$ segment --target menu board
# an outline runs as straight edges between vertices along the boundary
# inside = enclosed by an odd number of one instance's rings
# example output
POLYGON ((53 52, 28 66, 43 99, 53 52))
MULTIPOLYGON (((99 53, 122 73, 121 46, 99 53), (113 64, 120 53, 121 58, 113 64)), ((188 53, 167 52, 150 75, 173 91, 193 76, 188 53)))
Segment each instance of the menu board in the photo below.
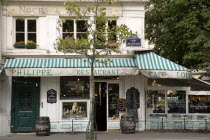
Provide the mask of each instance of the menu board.
POLYGON ((122 98, 118 98, 117 101, 117 111, 120 112, 126 112, 126 99, 122 98))
POLYGON ((57 101, 57 92, 55 90, 51 89, 47 91, 47 103, 56 103, 57 101))
POLYGON ((126 94, 127 104, 127 113, 133 115, 134 115, 136 120, 138 119, 138 114, 137 110, 140 106, 139 99, 139 94, 140 94, 137 88, 136 90, 134 87, 131 87, 131 88, 127 90, 126 94))

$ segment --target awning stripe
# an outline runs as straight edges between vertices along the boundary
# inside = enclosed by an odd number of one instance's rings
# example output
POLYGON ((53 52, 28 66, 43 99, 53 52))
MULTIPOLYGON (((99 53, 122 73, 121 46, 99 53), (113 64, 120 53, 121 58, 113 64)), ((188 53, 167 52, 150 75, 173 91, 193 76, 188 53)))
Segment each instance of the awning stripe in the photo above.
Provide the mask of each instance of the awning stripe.
MULTIPOLYGON (((22 59, 24 58, 20 59, 18 58, 16 59, 7 59, 5 66, 5 68, 86 68, 90 67, 90 65, 88 59, 60 59, 40 58, 22 59)), ((102 67, 137 67, 137 65, 135 61, 135 59, 129 58, 113 58, 108 61, 106 66, 104 63, 100 63, 100 61, 104 61, 107 59, 102 58, 97 60, 99 60, 99 62, 94 62, 94 66, 99 68, 102 67)))
POLYGON ((190 70, 169 60, 162 57, 158 55, 153 52, 145 51, 141 51, 143 52, 135 52, 136 61, 138 66, 140 70, 162 70, 179 71, 190 71, 190 70))

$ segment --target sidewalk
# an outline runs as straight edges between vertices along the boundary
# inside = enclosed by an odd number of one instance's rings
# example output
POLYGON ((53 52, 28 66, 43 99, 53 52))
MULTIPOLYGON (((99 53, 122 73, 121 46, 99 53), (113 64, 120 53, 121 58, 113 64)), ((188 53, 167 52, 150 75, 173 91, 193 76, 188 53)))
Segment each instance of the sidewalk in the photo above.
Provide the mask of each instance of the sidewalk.
MULTIPOLYGON (((210 140, 210 133, 206 134, 202 133, 196 133, 189 132, 185 133, 181 132, 166 132, 162 133, 159 131, 144 131, 140 132, 136 132, 135 134, 123 134, 119 132, 97 132, 97 140, 210 140)), ((36 136, 36 134, 34 133, 24 133, 20 134, 12 134, 8 136, 0 137, 0 140, 86 140, 86 136, 85 133, 77 133, 73 135, 70 135, 70 133, 53 133, 49 135, 51 136, 36 136)))

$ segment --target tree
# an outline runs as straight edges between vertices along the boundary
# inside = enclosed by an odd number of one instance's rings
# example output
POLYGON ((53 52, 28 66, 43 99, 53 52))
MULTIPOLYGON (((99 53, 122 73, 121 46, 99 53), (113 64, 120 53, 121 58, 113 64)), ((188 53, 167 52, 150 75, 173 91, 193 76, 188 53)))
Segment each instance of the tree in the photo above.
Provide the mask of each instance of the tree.
POLYGON ((149 41, 155 45, 155 51, 159 54, 179 64, 183 65, 192 69, 204 69, 210 71, 210 10, 210 2, 207 0, 151 0, 147 6, 147 10, 145 14, 146 28, 146 37, 149 41))
MULTIPOLYGON (((112 22, 117 19, 114 16, 109 19, 106 15, 106 9, 103 5, 109 6, 107 5, 113 4, 114 0, 97 0, 89 5, 84 6, 82 1, 78 2, 65 2, 66 8, 70 18, 73 17, 76 23, 81 21, 85 21, 83 32, 85 29, 85 34, 76 39, 75 36, 68 36, 61 38, 57 38, 55 44, 55 48, 59 51, 66 53, 75 53, 80 54, 86 57, 91 67, 90 84, 90 97, 91 101, 90 114, 90 139, 93 140, 94 138, 94 108, 93 103, 95 99, 94 94, 95 87, 94 84, 94 63, 97 62, 107 64, 108 61, 110 61, 109 57, 113 52, 120 53, 119 47, 121 43, 123 43, 129 36, 133 35, 132 31, 124 24, 119 25, 113 25, 112 22), (107 58, 104 62, 96 58, 107 58)), ((58 26, 61 26, 65 24, 67 20, 61 19, 58 26)), ((64 32, 70 32, 71 28, 64 32)))

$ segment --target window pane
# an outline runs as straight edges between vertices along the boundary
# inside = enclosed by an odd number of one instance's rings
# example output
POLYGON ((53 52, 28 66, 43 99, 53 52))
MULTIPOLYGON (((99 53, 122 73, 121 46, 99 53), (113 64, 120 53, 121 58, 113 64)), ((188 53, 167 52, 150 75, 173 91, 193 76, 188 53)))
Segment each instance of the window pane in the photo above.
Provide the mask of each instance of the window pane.
POLYGON ((210 95, 189 95, 189 113, 210 113, 210 95))
POLYGON ((28 32, 36 32, 36 20, 28 20, 28 32))
POLYGON ((24 33, 16 33, 16 42, 23 41, 25 42, 24 35, 24 33))
POLYGON ((165 95, 163 91, 148 91, 147 94, 147 113, 165 113, 165 95))
POLYGON ((86 118, 87 116, 87 102, 63 102, 63 114, 62 118, 68 119, 71 118, 79 118, 77 117, 86 118))
POLYGON ((78 20, 77 23, 77 32, 86 32, 87 30, 86 26, 85 28, 86 24, 85 26, 86 22, 87 21, 82 20, 78 20))
POLYGON ((87 34, 85 33, 78 33, 77 36, 77 38, 81 39, 82 38, 87 38, 87 34))
POLYGON ((17 19, 16 22, 16 31, 19 32, 24 32, 25 24, 23 19, 17 19))
POLYGON ((108 21, 108 26, 110 29, 115 28, 116 25, 116 21, 115 20, 112 20, 108 21))
POLYGON ((78 77, 74 76, 72 77, 61 77, 60 83, 61 91, 60 99, 62 100, 69 99, 88 99, 89 97, 89 77, 80 77, 82 76, 78 77))
POLYGON ((63 33, 63 39, 64 39, 68 36, 69 37, 73 37, 74 34, 72 33, 63 33))
POLYGON ((109 100, 108 98, 109 102, 109 117, 114 117, 119 116, 119 112, 117 110, 117 100, 119 97, 119 84, 109 84, 108 86, 108 90, 109 100))
POLYGON ((72 20, 66 20, 65 24, 64 22, 63 25, 63 32, 74 32, 74 21, 72 20))
POLYGON ((186 91, 167 91, 168 109, 169 107, 168 113, 186 113, 186 91))
POLYGON ((36 44, 36 33, 28 33, 28 40, 30 40, 31 42, 31 40, 35 42, 36 44))

